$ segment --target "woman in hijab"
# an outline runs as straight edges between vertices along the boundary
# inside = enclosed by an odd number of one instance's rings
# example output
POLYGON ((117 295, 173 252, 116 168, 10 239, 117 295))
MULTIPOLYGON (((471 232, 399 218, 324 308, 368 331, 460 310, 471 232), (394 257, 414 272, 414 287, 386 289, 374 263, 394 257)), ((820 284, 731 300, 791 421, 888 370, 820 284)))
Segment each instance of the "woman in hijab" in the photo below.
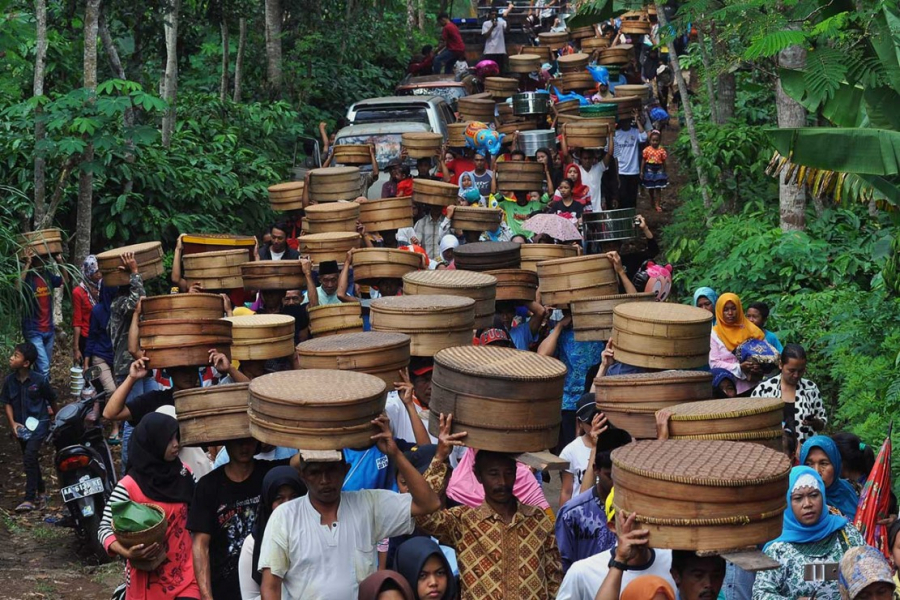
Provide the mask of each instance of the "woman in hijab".
POLYGON ((712 329, 710 344, 709 365, 711 369, 725 369, 734 375, 737 380, 737 396, 747 396, 762 379, 763 372, 753 360, 740 361, 734 351, 749 340, 764 340, 764 333, 745 317, 740 298, 734 293, 724 293, 716 300, 715 323, 712 329))
POLYGON ((81 266, 82 278, 78 285, 73 290, 72 296, 73 312, 73 357, 76 365, 81 366, 84 360, 84 356, 89 334, 91 310, 97 304, 99 297, 101 275, 95 255, 88 255, 81 266))
POLYGON ((186 526, 188 507, 193 495, 194 481, 190 472, 178 458, 179 436, 177 419, 160 413, 152 413, 142 418, 130 437, 129 465, 126 476, 118 482, 105 508, 98 535, 100 541, 111 556, 117 554, 128 560, 126 580, 125 600, 200 599, 200 591, 194 575, 191 538, 186 526), (111 504, 128 501, 159 506, 165 512, 167 523, 165 544, 138 545, 127 549, 117 541, 112 526, 111 504), (165 553, 167 559, 152 572, 135 569, 130 563, 131 559, 153 560, 160 553, 165 553))
POLYGON ((764 547, 764 553, 781 564, 781 568, 758 572, 753 588, 752 600, 782 600, 815 597, 819 600, 841 600, 837 581, 806 581, 804 575, 806 565, 814 563, 837 563, 849 548, 864 545, 865 541, 857 529, 844 518, 829 512, 826 507, 826 489, 821 477, 814 469, 804 466, 791 469, 787 494, 787 508, 784 513, 782 534, 764 547))
POLYGON ((440 256, 435 258, 436 264, 436 269, 454 269, 454 259, 453 255, 454 249, 459 246, 459 240, 453 234, 446 234, 441 238, 439 248, 440 252, 440 256))
POLYGON ((359 585, 358 600, 413 600, 414 596, 409 583, 398 572, 387 570, 380 570, 365 578, 359 585))
POLYGON ((620 600, 675 600, 675 595, 669 583, 660 577, 649 575, 645 575, 636 578, 629 583, 622 592, 620 596, 620 600))
POLYGON ((824 483, 827 505, 839 511, 841 515, 852 521, 855 517, 859 498, 851 483, 841 478, 842 468, 842 458, 836 444, 829 436, 817 435, 806 440, 801 447, 800 464, 813 468, 817 471, 824 483))
POLYGON ((262 492, 262 500, 259 504, 257 516, 252 532, 244 540, 238 565, 242 600, 259 600, 261 596, 260 588, 262 577, 258 569, 261 547, 255 540, 262 540, 266 526, 275 508, 284 503, 306 494, 307 489, 300 478, 298 471, 293 467, 284 465, 272 468, 263 479, 262 492))
POLYGON ((450 565, 439 545, 429 537, 423 536, 409 539, 398 547, 395 560, 395 566, 397 570, 413 588, 414 593, 413 600, 451 600, 456 598, 456 582, 450 565))
MULTIPOLYGON (((571 194, 575 201, 584 206, 589 211, 591 207, 591 201, 590 190, 587 185, 583 183, 581 171, 575 163, 567 165, 565 172, 565 176, 572 184, 571 194)), ((558 199, 555 195, 554 200, 558 199)))
POLYGON ((693 306, 706 310, 713 314, 713 325, 716 325, 715 310, 718 295, 711 287, 700 287, 694 292, 693 301, 693 306))

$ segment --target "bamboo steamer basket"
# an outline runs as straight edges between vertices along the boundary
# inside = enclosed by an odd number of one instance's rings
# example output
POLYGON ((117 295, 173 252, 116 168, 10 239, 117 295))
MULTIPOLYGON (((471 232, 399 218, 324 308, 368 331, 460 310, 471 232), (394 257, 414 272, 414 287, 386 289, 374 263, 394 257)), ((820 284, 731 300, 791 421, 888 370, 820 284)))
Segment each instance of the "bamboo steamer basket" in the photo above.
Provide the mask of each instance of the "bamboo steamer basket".
POLYGON ((586 53, 591 53, 596 50, 602 50, 610 46, 610 40, 605 37, 593 37, 589 38, 581 39, 581 50, 586 53))
POLYGON ((462 120, 469 121, 492 122, 494 118, 495 104, 493 99, 472 98, 470 95, 469 97, 460 98, 457 106, 462 120))
POLYGON ((615 97, 628 97, 632 96, 641 98, 641 100, 645 102, 649 100, 651 91, 650 86, 643 84, 634 85, 628 84, 620 84, 614 88, 613 92, 615 97))
POLYGON ((619 304, 626 302, 656 302, 656 295, 652 292, 633 294, 618 294, 593 298, 586 298, 571 303, 574 336, 577 341, 605 341, 609 339, 612 333, 613 323, 613 308, 619 304))
POLYGON ((465 445, 477 449, 504 452, 522 452, 541 451, 556 445, 561 421, 561 404, 566 367, 556 359, 508 348, 469 345, 442 350, 435 355, 429 423, 432 436, 439 432, 439 414, 453 414, 452 432, 467 431, 465 445))
POLYGON ((627 119, 631 118, 632 112, 636 109, 640 110, 642 103, 641 98, 634 96, 621 96, 604 99, 604 103, 617 104, 617 119, 627 119))
POLYGON ((649 530, 653 547, 707 552, 724 551, 758 545, 774 539, 781 534, 783 513, 786 508, 786 494, 791 463, 783 453, 755 444, 732 442, 693 440, 658 440, 630 444, 612 451, 612 477, 616 483, 614 501, 615 510, 637 514, 635 527, 649 530))
POLYGON ((591 38, 595 36, 595 31, 593 26, 587 26, 583 27, 578 27, 570 30, 569 33, 571 40, 579 40, 587 38, 591 38))
POLYGON ((242 263, 241 272, 244 288, 248 290, 291 290, 295 289, 306 290, 306 279, 299 260, 269 260, 242 263))
POLYGON ((330 202, 355 199, 360 194, 360 172, 358 167, 331 167, 315 169, 309 172, 309 199, 315 202, 330 202))
POLYGON ((516 242, 478 242, 465 244, 454 249, 454 261, 457 269, 480 272, 501 269, 511 268, 515 269, 519 268, 521 263, 520 244, 516 242))
POLYGON ((620 31, 627 34, 650 35, 652 25, 649 20, 648 14, 643 11, 629 11, 621 15, 621 24, 620 31))
POLYGON ((308 206, 305 212, 309 225, 308 233, 313 234, 332 232, 346 232, 355 233, 360 211, 360 205, 355 202, 333 202, 308 206))
POLYGON ((18 244, 24 248, 29 247, 36 256, 49 256, 62 253, 63 249, 63 244, 62 231, 57 228, 49 228, 21 234, 17 237, 18 244))
POLYGON ((509 70, 512 73, 527 74, 540 70, 541 66, 541 55, 530 53, 508 56, 509 70))
POLYGON ((607 123, 596 120, 586 120, 575 123, 566 123, 564 127, 564 134, 568 145, 572 147, 587 148, 600 148, 606 145, 609 131, 607 123))
POLYGON ((591 90, 597 88, 597 83, 593 78, 591 74, 585 70, 574 72, 563 73, 561 79, 561 86, 565 92, 583 90, 591 90))
POLYGON ((581 123, 588 120, 586 117, 583 117, 576 113, 560 113, 557 117, 557 131, 560 131, 560 126, 569 124, 574 123, 581 123))
POLYGON ((160 276, 164 273, 162 245, 160 241, 149 242, 126 246, 106 251, 96 255, 99 268, 103 276, 105 286, 115 286, 128 285, 130 281, 130 273, 117 268, 122 265, 119 255, 129 252, 133 252, 138 266, 138 271, 144 281, 160 276))
POLYGON ((239 288, 243 286, 241 275, 241 265, 247 261, 247 252, 241 249, 197 253, 183 256, 184 278, 191 283, 200 282, 204 289, 228 289, 239 288))
POLYGON ((668 420, 668 435, 669 439, 742 441, 759 443, 777 450, 782 446, 782 426, 784 402, 778 398, 729 398, 720 400, 708 400, 675 405, 662 410, 661 415, 668 420))
POLYGON ((475 301, 474 313, 475 321, 474 325, 476 329, 492 327, 495 311, 496 286, 497 282, 496 278, 489 274, 462 270, 427 270, 410 273, 403 277, 403 292, 407 295, 439 295, 458 296, 471 299, 475 301))
POLYGON ((359 246, 361 237, 358 233, 342 232, 328 232, 301 236, 299 240, 301 254, 307 255, 315 266, 322 262, 332 260, 342 263, 345 259, 348 251, 359 246))
POLYGON ((530 271, 537 273, 537 263, 545 261, 563 258, 571 258, 579 256, 581 252, 580 247, 567 244, 553 244, 529 243, 521 245, 521 268, 530 271))
POLYGON ((545 261, 537 263, 537 272, 539 279, 542 302, 556 307, 563 306, 577 300, 615 294, 618 290, 618 280, 611 264, 605 255, 590 255, 545 261))
POLYGON ((249 419, 247 412, 249 397, 249 383, 236 383, 178 391, 174 393, 174 403, 179 424, 180 444, 185 446, 222 445, 225 441, 250 438, 249 419))
POLYGON ((371 436, 375 433, 370 422, 384 411, 387 387, 384 381, 372 375, 345 370, 308 369, 273 373, 258 377, 249 384, 249 417, 251 434, 256 439, 273 445, 315 450, 340 450, 344 448, 364 448, 372 445, 371 436))
POLYGON ((463 122, 453 123, 447 125, 448 131, 448 146, 458 148, 466 146, 465 132, 468 126, 468 121, 463 122))
POLYGON ((287 182, 271 186, 268 188, 270 204, 273 210, 278 211, 284 211, 299 210, 303 208, 302 200, 305 182, 302 181, 298 182, 287 182))
POLYGON ((333 146, 333 156, 336 163, 344 165, 367 165, 371 164, 371 147, 365 144, 337 144, 333 146))
POLYGON ((576 53, 573 54, 562 56, 558 59, 559 70, 563 73, 585 72, 590 60, 590 55, 583 53, 576 53))
POLYGON ((266 360, 291 356, 294 351, 295 320, 292 316, 276 314, 266 315, 250 315, 231 317, 224 319, 232 323, 232 336, 231 355, 234 360, 266 360))
POLYGON ((477 232, 492 231, 498 227, 502 219, 503 213, 498 209, 474 206, 457 206, 454 210, 450 226, 454 229, 477 232))
POLYGON ((417 178, 413 180, 413 201, 424 204, 439 206, 448 206, 455 205, 458 197, 459 187, 455 185, 448 183, 417 178))
POLYGON ((387 198, 365 201, 360 204, 359 220, 361 224, 365 226, 367 232, 376 232, 392 230, 413 226, 413 205, 411 196, 402 196, 404 197, 387 198))
POLYGON ((224 300, 221 295, 205 293, 188 293, 186 294, 171 294, 142 298, 141 303, 141 311, 140 315, 143 320, 153 321, 171 319, 215 319, 222 318, 225 313, 224 300))
POLYGON ((568 32, 543 32, 538 34, 538 38, 540 46, 548 47, 553 50, 558 50, 563 48, 567 45, 569 38, 568 32))
POLYGON ((556 103, 554 107, 558 115, 573 113, 573 114, 577 115, 579 111, 580 106, 580 102, 577 100, 567 100, 565 101, 556 103))
MULTIPOLYGON (((166 548, 165 542, 167 533, 168 523, 164 509, 154 503, 141 503, 155 511, 161 516, 161 520, 150 528, 136 532, 130 532, 117 530, 115 520, 112 520, 112 528, 118 542, 127 549, 140 544, 147 546, 157 542, 161 547, 166 548)), ((155 571, 167 558, 166 552, 160 552, 155 559, 129 559, 129 564, 136 569, 149 572, 155 571)))
POLYGON ((357 333, 343 333, 322 338, 313 339, 303 342, 296 347, 300 369, 331 369, 353 371, 369 374, 380 378, 392 390, 395 382, 399 380, 399 371, 409 366, 410 358, 410 336, 400 333, 370 331, 357 333))
POLYGON ((470 298, 442 294, 440 295, 411 295, 379 298, 370 303, 370 323, 373 331, 404 333, 410 335, 410 355, 431 357, 443 348, 471 345, 475 326, 475 301, 470 298))
POLYGON ((188 255, 203 252, 222 250, 244 249, 248 260, 254 260, 254 249, 257 244, 257 239, 253 236, 230 234, 204 233, 200 234, 186 234, 182 235, 183 255, 188 255))
POLYGON ((139 326, 140 346, 145 353, 153 368, 204 366, 209 364, 209 350, 213 348, 229 357, 231 356, 232 324, 224 319, 166 319, 168 320, 141 321, 139 326))
POLYGON ((363 331, 363 321, 361 317, 361 304, 357 302, 343 302, 339 304, 320 305, 308 309, 311 336, 319 337, 333 335, 340 333, 359 332, 363 331))
POLYGON ((706 400, 710 396, 712 388, 712 373, 705 371, 672 370, 668 371, 597 377, 594 382, 597 405, 618 405, 622 404, 658 410, 684 403, 706 400))
POLYGON ((644 406, 639 404, 604 404, 598 403, 597 408, 609 419, 609 423, 628 432, 634 439, 641 440, 657 439, 656 408, 644 406))
POLYGON ((628 64, 633 53, 633 46, 629 44, 624 44, 614 47, 609 47, 602 49, 597 62, 601 65, 608 65, 606 64, 617 65, 628 64))
POLYGON ((691 306, 655 302, 622 303, 614 308, 613 325, 613 338, 617 360, 629 365, 654 369, 688 369, 708 366, 712 315, 707 311, 691 306))
POLYGON ((354 252, 352 261, 354 281, 361 283, 372 284, 383 278, 391 278, 402 279, 404 275, 416 271, 422 267, 421 255, 410 251, 387 248, 364 248, 354 252))
POLYGON ((535 272, 523 269, 501 269, 486 272, 496 278, 496 301, 513 301, 528 302, 535 301, 538 287, 538 278, 535 272))
MULTIPOLYGON (((496 128, 496 132, 507 135, 511 135, 518 131, 520 132, 527 131, 533 131, 542 127, 542 124, 535 119, 523 119, 509 122, 501 125, 496 128)), ((501 161, 504 162, 520 162, 518 161, 501 161)))
POLYGON ((408 157, 416 158, 429 158, 434 156, 439 153, 443 140, 442 135, 438 133, 426 132, 412 132, 408 133, 403 133, 401 137, 403 147, 407 150, 408 157))
POLYGON ((520 121, 523 119, 518 118, 514 113, 512 104, 503 100, 502 102, 497 102, 495 106, 498 119, 501 124, 520 121))
POLYGON ((527 49, 523 45, 522 52, 524 54, 537 55, 539 58, 540 63, 536 71, 540 70, 540 67, 545 63, 552 63, 556 57, 554 50, 547 46, 541 45, 539 46, 528 46, 527 49))
POLYGON ((519 83, 517 79, 501 77, 486 77, 484 83, 484 87, 485 91, 490 93, 494 98, 504 99, 509 97, 518 92, 519 83))
POLYGON ((528 192, 536 190, 541 190, 545 179, 544 165, 536 162, 516 161, 504 161, 497 163, 496 172, 498 190, 507 191, 507 190, 528 192))

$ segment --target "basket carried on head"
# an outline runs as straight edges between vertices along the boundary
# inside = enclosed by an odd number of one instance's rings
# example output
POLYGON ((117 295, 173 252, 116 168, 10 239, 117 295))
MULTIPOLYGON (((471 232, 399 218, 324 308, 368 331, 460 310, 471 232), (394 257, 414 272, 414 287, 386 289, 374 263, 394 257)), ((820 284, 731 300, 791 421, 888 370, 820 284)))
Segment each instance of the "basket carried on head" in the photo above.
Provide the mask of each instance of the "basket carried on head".
POLYGON ((162 549, 153 560, 130 559, 129 562, 133 568, 145 571, 154 571, 167 559, 165 543, 168 523, 164 510, 156 504, 149 503, 142 505, 154 510, 159 513, 161 520, 149 528, 135 532, 117 530, 116 519, 112 520, 112 527, 117 541, 127 549, 139 545, 149 546, 154 543, 159 543, 162 549))

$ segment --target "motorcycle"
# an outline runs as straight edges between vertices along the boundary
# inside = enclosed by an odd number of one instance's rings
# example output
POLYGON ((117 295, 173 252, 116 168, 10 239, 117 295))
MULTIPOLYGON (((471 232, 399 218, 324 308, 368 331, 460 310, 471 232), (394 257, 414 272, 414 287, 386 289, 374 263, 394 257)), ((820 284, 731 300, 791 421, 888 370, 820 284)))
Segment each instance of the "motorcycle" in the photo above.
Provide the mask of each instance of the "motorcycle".
POLYGON ((54 462, 57 472, 61 495, 78 535, 96 557, 103 563, 110 560, 98 538, 98 530, 105 506, 117 482, 115 466, 99 418, 107 396, 99 380, 101 372, 100 367, 92 366, 85 370, 84 378, 87 383, 78 400, 65 406, 57 412, 49 437, 56 450, 54 462), (99 412, 94 412, 95 402, 100 404, 99 412))

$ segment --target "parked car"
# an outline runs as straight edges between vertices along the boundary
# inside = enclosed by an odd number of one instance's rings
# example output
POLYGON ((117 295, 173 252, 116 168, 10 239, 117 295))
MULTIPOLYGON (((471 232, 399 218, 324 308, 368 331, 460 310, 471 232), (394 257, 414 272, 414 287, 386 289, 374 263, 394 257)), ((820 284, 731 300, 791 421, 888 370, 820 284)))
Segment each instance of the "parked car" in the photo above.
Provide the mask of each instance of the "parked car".
POLYGON ((475 93, 473 77, 468 76, 461 81, 457 80, 456 76, 452 74, 435 74, 423 76, 407 76, 396 86, 395 91, 398 96, 438 96, 444 99, 455 112, 459 98, 475 93))

